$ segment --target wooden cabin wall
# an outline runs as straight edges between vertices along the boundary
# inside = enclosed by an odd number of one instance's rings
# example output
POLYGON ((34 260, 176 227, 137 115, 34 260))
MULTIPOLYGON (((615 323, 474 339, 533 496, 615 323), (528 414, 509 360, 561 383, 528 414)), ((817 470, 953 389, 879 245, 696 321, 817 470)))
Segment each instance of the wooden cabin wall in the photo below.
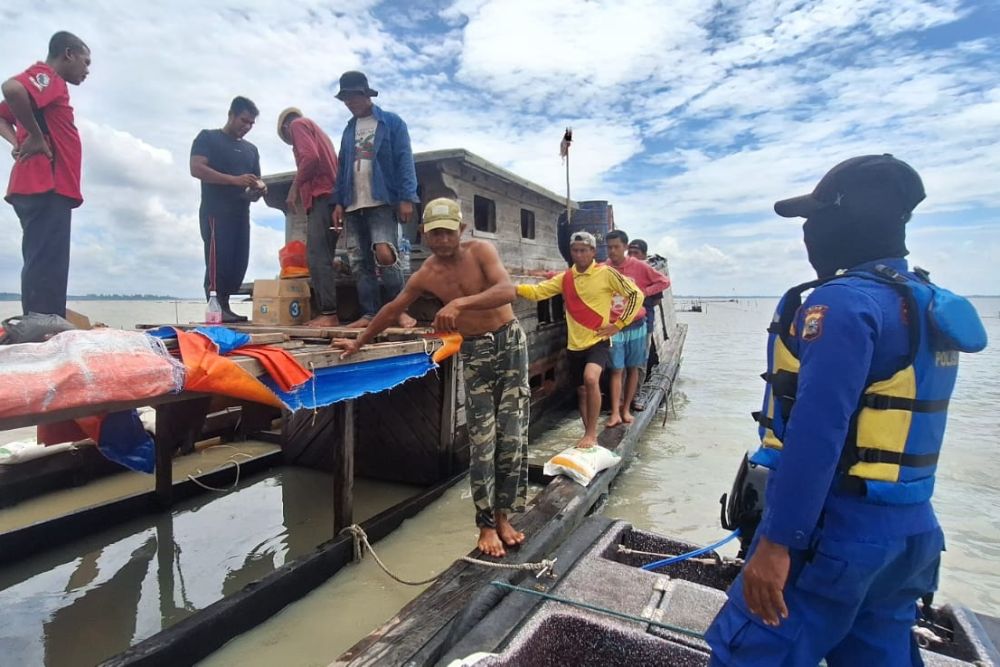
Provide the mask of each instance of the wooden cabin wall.
MULTIPOLYGON (((363 477, 415 484, 431 484, 444 480, 468 466, 468 447, 464 408, 458 414, 457 409, 464 405, 464 397, 449 392, 446 383, 450 380, 445 361, 441 368, 421 378, 408 381, 392 390, 362 397, 358 402, 358 442, 355 459, 357 473, 363 477), (442 427, 442 415, 447 413, 442 401, 455 402, 450 422, 442 427)), ((454 375, 455 389, 460 392, 462 386, 460 375, 454 375)))
POLYGON ((418 179, 420 183, 422 200, 426 201, 442 196, 456 198, 460 204, 468 236, 491 241, 495 244, 508 270, 514 273, 525 273, 532 270, 557 270, 566 266, 559 254, 557 240, 557 223, 559 215, 564 210, 564 204, 502 177, 488 172, 459 159, 446 159, 418 165, 418 179), (493 200, 495 207, 496 232, 492 233, 476 230, 474 205, 475 195, 493 200), (521 237, 521 209, 534 212, 535 239, 521 237))

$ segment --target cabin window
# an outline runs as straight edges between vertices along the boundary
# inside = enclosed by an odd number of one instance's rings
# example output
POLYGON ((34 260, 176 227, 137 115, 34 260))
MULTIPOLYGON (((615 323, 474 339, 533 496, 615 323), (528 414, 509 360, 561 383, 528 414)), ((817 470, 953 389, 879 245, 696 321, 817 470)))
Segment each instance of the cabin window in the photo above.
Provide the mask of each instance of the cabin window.
POLYGON ((474 197, 474 225, 476 231, 491 233, 496 233, 496 217, 495 202, 488 198, 476 195, 474 197))
POLYGON ((552 321, 557 322, 565 321, 565 311, 563 297, 562 295, 555 295, 550 301, 551 305, 552 321))
POLYGON ((537 313, 539 325, 548 324, 565 321, 565 314, 564 303, 562 295, 557 295, 549 299, 537 302, 537 313))
POLYGON ((552 322, 550 308, 548 300, 545 300, 537 302, 537 308, 538 324, 540 325, 547 324, 552 322))
POLYGON ((535 239, 535 215, 533 211, 526 209, 521 209, 521 237, 527 239, 535 239))

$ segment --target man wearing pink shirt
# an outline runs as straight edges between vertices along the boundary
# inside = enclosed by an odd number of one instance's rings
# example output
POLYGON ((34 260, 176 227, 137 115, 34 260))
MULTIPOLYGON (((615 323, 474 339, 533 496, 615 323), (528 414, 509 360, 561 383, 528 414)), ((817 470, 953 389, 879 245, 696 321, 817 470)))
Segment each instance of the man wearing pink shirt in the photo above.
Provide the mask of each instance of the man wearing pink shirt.
POLYGON ((338 326, 336 287, 336 274, 333 263, 339 233, 333 226, 332 214, 334 205, 330 197, 335 190, 338 167, 338 159, 333 145, 327 134, 312 120, 305 117, 299 109, 291 107, 281 112, 278 121, 278 136, 293 148, 297 171, 286 202, 289 212, 301 210, 307 214, 307 259, 312 289, 317 298, 320 315, 309 322, 307 326, 319 327, 338 326))
MULTIPOLYGON (((646 318, 637 318, 634 322, 612 338, 609 383, 609 398, 611 406, 611 415, 607 423, 608 428, 623 423, 631 423, 634 419, 631 413, 631 405, 637 391, 640 370, 645 368, 648 350, 646 342, 646 318), (622 403, 622 383, 623 373, 626 369, 624 405, 622 403)), ((623 230, 613 230, 606 235, 608 258, 606 263, 634 282, 647 298, 661 293, 670 286, 669 279, 645 262, 627 256, 628 236, 623 230)))

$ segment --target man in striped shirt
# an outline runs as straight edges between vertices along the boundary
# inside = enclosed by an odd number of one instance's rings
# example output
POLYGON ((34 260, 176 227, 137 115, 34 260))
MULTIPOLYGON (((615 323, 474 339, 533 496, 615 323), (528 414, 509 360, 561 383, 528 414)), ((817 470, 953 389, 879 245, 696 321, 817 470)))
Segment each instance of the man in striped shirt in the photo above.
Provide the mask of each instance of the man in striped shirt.
POLYGON ((597 425, 601 402, 599 383, 601 374, 609 362, 610 338, 629 325, 642 311, 643 294, 634 283, 609 266, 595 262, 596 240, 592 233, 576 232, 570 237, 573 266, 561 274, 537 284, 522 284, 517 286, 518 296, 534 301, 541 301, 557 295, 563 296, 567 316, 568 356, 571 379, 577 388, 579 407, 585 430, 583 437, 575 445, 580 448, 593 447, 597 442, 597 425), (614 322, 610 322, 612 299, 617 294, 625 298, 619 318, 614 322))

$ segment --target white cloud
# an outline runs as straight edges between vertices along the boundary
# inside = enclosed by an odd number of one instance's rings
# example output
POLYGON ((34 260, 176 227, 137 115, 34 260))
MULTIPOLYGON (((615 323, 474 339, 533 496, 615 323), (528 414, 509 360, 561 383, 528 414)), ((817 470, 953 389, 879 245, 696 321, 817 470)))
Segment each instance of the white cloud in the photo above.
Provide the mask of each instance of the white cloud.
MULTIPOLYGON (((190 142, 200 128, 221 126, 231 97, 241 93, 254 99, 263 112, 249 139, 258 145, 266 173, 292 169, 292 156, 272 127, 279 110, 294 103, 320 122, 337 142, 348 112, 332 96, 341 71, 362 68, 381 92, 378 102, 407 120, 416 150, 463 147, 559 193, 565 186, 556 147, 564 126, 575 128, 572 162, 573 198, 612 200, 620 226, 671 256, 674 282, 682 292, 777 292, 788 283, 809 277, 797 225, 769 217, 773 200, 809 190, 829 166, 855 154, 890 151, 919 168, 929 193, 910 230, 912 255, 967 291, 996 292, 998 273, 984 252, 1000 249, 1000 191, 995 186, 1000 158, 1000 78, 993 67, 999 39, 966 19, 975 6, 958 0, 802 0, 698 1, 459 0, 441 9, 392 3, 307 0, 296 4, 179 2, 160 7, 105 1, 3 10, 4 36, 0 73, 14 73, 42 55, 53 26, 71 28, 91 44, 94 60, 91 77, 71 94, 85 143, 85 205, 75 213, 71 291, 138 291, 198 294, 203 268, 197 218, 198 186, 186 171, 190 142), (949 24, 948 35, 926 32, 949 24)), ((274 227, 280 215, 258 204, 254 206, 250 277, 274 275, 283 234, 274 227)), ((18 290, 20 228, 9 207, 0 205, 0 291, 18 290)), ((10 161, 0 157, 0 174, 10 161)))

